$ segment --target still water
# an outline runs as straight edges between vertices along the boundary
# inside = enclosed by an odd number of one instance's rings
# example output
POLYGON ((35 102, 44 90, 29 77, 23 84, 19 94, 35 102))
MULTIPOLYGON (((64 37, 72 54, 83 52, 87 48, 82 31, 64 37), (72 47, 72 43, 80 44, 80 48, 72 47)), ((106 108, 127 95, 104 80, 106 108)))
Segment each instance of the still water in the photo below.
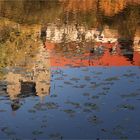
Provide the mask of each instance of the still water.
POLYGON ((133 139, 140 139, 140 121, 139 117, 140 103, 140 11, 140 4, 139 0, 116 0, 112 1, 108 0, 58 0, 34 1, 30 0, 12 1, 6 1, 0 1, 0 139, 35 139, 39 140, 54 139, 133 139))

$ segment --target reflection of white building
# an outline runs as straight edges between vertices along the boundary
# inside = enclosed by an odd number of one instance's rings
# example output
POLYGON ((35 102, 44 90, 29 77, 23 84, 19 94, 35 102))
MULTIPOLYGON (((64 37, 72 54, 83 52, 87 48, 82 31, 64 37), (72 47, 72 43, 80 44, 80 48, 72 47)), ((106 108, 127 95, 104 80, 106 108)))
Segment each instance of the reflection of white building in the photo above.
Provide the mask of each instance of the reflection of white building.
POLYGON ((6 79, 7 83, 7 92, 12 100, 16 98, 17 98, 18 95, 23 92, 24 93, 28 94, 28 92, 32 92, 33 87, 35 89, 36 94, 42 98, 45 96, 49 95, 50 85, 50 66, 49 53, 44 50, 43 47, 42 47, 36 58, 35 66, 32 70, 24 72, 26 73, 24 74, 17 74, 13 72, 9 72, 7 75, 6 79), (32 86, 36 86, 34 87, 32 86), (31 89, 29 89, 30 87, 31 89))
POLYGON ((134 50, 140 52, 140 29, 138 28, 135 34, 134 41, 134 50))
POLYGON ((134 51, 140 52, 140 37, 135 37, 134 40, 134 51))
POLYGON ((58 43, 66 41, 66 42, 75 41, 82 41, 82 40, 86 41, 90 41, 94 40, 98 42, 108 42, 108 41, 112 42, 116 42, 117 40, 116 35, 116 31, 114 30, 108 29, 110 28, 105 28, 103 32, 100 35, 100 31, 97 31, 97 30, 93 28, 94 29, 87 30, 86 27, 82 26, 78 26, 78 27, 74 25, 64 25, 60 27, 58 27, 54 24, 55 25, 51 25, 47 27, 47 40, 49 40, 53 42, 58 43))
POLYGON ((49 51, 48 53, 45 49, 44 51, 43 45, 40 49, 40 51, 37 56, 36 59, 37 57, 37 63, 35 64, 34 71, 34 75, 36 83, 36 89, 37 95, 41 97, 41 98, 47 95, 49 95, 50 85, 50 78, 51 74, 50 69, 50 56, 49 51))

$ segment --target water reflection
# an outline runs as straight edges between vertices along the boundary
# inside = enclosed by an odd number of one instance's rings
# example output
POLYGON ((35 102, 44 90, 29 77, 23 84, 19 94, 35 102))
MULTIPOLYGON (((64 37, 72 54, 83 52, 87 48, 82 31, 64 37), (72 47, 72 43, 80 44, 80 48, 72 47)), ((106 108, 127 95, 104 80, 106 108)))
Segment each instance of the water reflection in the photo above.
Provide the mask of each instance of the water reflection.
POLYGON ((139 102, 140 64, 140 30, 139 26, 140 22, 140 4, 139 0, 116 0, 112 1, 108 0, 65 0, 41 1, 22 0, 18 1, 0 1, 0 102, 0 112, 1 116, 0 121, 0 138, 5 139, 62 139, 110 139, 128 139, 126 138, 135 139, 140 138, 139 115, 140 106, 139 102), (11 110, 14 114, 14 118, 11 114, 11 110))
POLYGON ((20 97, 19 93, 20 94, 26 94, 20 96, 26 96, 27 93, 27 96, 31 93, 37 94, 41 98, 43 98, 43 96, 49 95, 50 83, 50 65, 49 58, 48 54, 41 54, 44 52, 40 52, 39 55, 36 56, 37 61, 35 61, 34 67, 30 70, 27 69, 25 72, 25 70, 21 71, 20 69, 18 74, 16 71, 17 70, 12 69, 12 71, 9 71, 6 75, 6 80, 8 83, 7 87, 7 91, 10 97, 10 99, 15 99, 17 96, 20 97))

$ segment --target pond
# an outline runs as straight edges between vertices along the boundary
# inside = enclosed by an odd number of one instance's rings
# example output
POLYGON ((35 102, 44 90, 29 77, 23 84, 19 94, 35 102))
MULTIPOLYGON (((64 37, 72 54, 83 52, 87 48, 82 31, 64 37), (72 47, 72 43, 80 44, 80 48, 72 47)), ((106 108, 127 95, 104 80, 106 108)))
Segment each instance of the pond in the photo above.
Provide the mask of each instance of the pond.
POLYGON ((139 0, 116 0, 112 1, 108 0, 52 0, 40 1, 24 0, 16 1, 0 1, 0 139, 9 139, 18 140, 27 139, 39 140, 52 139, 98 139, 140 139, 140 121, 139 117, 140 103, 140 11, 140 4, 139 0))

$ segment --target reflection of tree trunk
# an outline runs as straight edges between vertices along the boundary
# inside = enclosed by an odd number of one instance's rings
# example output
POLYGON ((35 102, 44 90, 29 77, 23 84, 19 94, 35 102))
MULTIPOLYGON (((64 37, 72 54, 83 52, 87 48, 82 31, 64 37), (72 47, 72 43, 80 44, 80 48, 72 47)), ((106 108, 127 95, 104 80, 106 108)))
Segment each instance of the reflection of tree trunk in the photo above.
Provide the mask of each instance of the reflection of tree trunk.
POLYGON ((100 0, 97 0, 97 12, 96 17, 97 15, 97 19, 98 23, 97 21, 97 27, 100 32, 100 36, 102 34, 103 28, 103 18, 102 14, 100 10, 100 0))
POLYGON ((47 26, 45 25, 44 24, 41 28, 41 33, 40 37, 45 47, 45 44, 47 35, 46 30, 47 32, 47 26))

